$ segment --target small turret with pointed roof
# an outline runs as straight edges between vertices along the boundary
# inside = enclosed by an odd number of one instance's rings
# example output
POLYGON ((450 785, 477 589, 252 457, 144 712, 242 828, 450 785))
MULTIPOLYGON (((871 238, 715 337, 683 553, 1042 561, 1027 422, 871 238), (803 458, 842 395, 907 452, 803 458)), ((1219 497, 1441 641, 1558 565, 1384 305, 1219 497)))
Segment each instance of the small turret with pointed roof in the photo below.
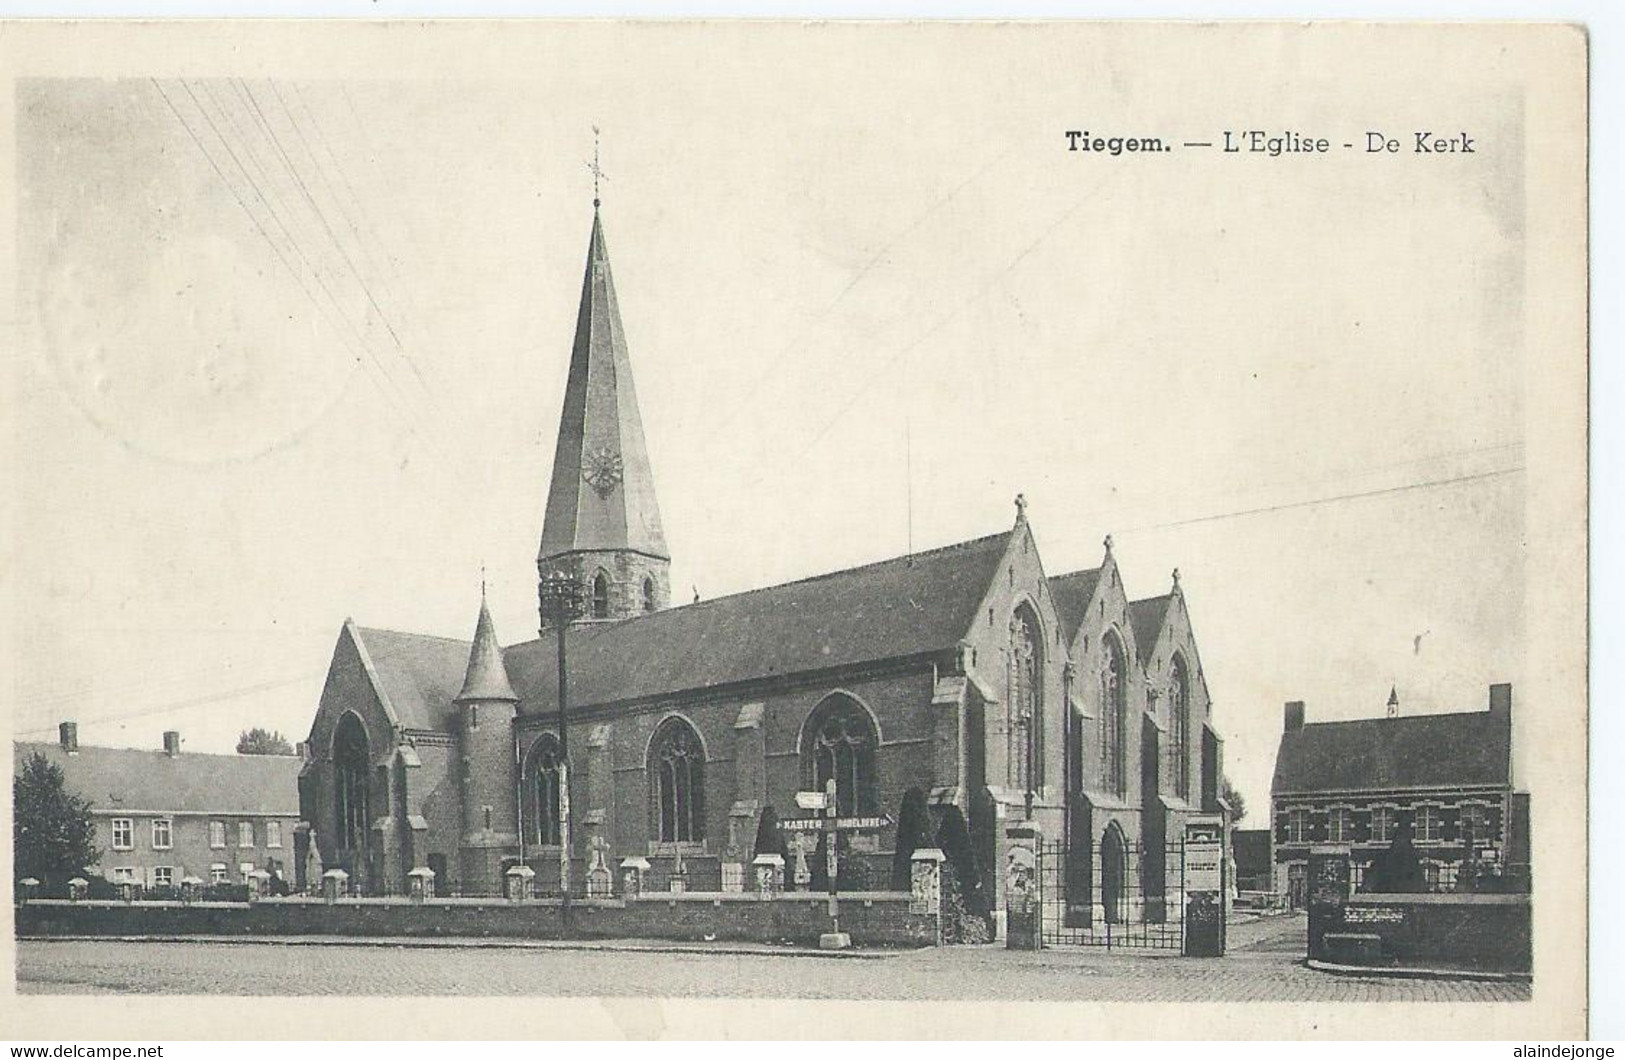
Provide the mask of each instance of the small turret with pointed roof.
POLYGON ((566 570, 583 588, 588 605, 587 618, 619 619, 668 606, 670 555, 664 535, 601 218, 596 200, 577 322, 538 557, 538 573, 545 579, 553 570, 566 570))
POLYGON ((514 693, 506 668, 482 586, 481 604, 462 689, 454 701, 460 704, 479 701, 498 701, 517 702, 519 697, 514 693))
POLYGON ((1391 718, 1398 716, 1399 706, 1399 700, 1397 694, 1397 684, 1391 687, 1390 697, 1387 702, 1387 716, 1391 718))

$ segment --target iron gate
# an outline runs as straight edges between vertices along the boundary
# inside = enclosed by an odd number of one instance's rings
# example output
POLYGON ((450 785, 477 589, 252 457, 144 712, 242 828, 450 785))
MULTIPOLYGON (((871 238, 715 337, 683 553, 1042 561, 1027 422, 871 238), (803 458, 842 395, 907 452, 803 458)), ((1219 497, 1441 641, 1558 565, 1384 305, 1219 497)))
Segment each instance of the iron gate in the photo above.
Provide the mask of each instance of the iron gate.
POLYGON ((1183 843, 1149 844, 1120 842, 1093 844, 1086 850, 1071 850, 1062 842, 1042 844, 1037 875, 1044 946, 1084 946, 1181 952, 1183 948, 1183 918, 1185 907, 1185 860, 1183 843))

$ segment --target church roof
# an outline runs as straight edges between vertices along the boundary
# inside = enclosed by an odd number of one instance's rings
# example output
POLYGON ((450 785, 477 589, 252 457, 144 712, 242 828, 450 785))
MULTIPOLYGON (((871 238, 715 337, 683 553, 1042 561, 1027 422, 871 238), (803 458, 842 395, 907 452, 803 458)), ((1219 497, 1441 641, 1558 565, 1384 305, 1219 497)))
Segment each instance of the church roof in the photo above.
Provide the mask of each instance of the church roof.
POLYGON ((630 550, 669 559, 658 506, 601 219, 595 211, 538 558, 583 550, 630 550))
MULTIPOLYGON (((996 535, 917 554, 612 622, 584 623, 571 628, 568 646, 572 701, 585 705, 618 702, 953 649, 969 629, 1005 552, 1009 531, 996 535)), ((373 629, 356 630, 404 726, 448 729, 469 643, 373 629)), ((541 638, 505 649, 506 669, 527 713, 550 708, 556 703, 556 645, 551 630, 541 638)))
POLYGON ((1509 712, 1485 711, 1375 718, 1309 724, 1283 734, 1277 756, 1272 790, 1278 794, 1511 784, 1509 712))
POLYGON ((1142 660, 1149 656, 1163 627, 1174 594, 1170 594, 1133 601, 1129 604, 1130 622, 1133 629, 1138 653, 1142 660))
POLYGON ((514 693, 503 661, 502 650, 497 640, 492 619, 482 591, 481 605, 474 638, 470 651, 462 689, 457 697, 457 701, 486 700, 517 701, 519 697, 514 693))
POLYGON ((1066 643, 1071 643, 1083 621, 1089 604, 1093 597, 1104 566, 1051 577, 1049 583, 1052 598, 1063 624, 1066 643))
POLYGON ((388 700, 400 725, 405 728, 450 730, 454 712, 454 702, 462 687, 471 653, 471 643, 459 639, 354 626, 353 633, 378 679, 379 690, 388 700))
POLYGON ((82 746, 72 755, 63 750, 59 743, 14 742, 14 766, 17 770, 35 752, 62 768, 68 788, 88 800, 93 810, 167 813, 194 812, 227 815, 297 815, 299 811, 298 780, 303 761, 300 756, 181 753, 172 756, 161 750, 82 746))

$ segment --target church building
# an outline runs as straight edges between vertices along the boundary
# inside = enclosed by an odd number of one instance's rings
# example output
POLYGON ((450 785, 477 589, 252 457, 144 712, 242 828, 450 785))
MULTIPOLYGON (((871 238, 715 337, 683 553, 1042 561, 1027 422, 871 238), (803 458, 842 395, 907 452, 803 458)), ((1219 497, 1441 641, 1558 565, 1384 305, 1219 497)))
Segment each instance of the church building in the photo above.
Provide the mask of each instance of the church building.
POLYGON ((747 888, 761 817, 798 817, 796 793, 833 784, 839 814, 893 819, 855 838, 841 878, 884 888, 904 800, 927 806, 931 829, 969 837, 954 868, 994 905, 1001 900, 1007 826, 1027 822, 1068 851, 1067 906, 1087 922, 1145 914, 1130 892, 1131 861, 1180 835, 1187 817, 1217 813, 1222 744, 1211 725, 1209 694, 1177 571, 1166 594, 1130 601, 1107 536, 1098 567, 1050 576, 1019 496, 1012 524, 974 540, 753 591, 673 607, 667 547, 601 220, 596 205, 537 564, 540 586, 562 571, 582 586, 582 617, 562 629, 544 606, 538 635, 503 645, 482 598, 470 641, 343 624, 307 744, 299 798, 314 869, 342 867, 363 893, 403 893, 412 869, 432 868, 440 893, 499 894, 508 868, 529 865, 539 894, 558 893, 563 839, 568 839, 573 893, 632 858, 648 862, 644 888, 723 891, 747 888), (566 727, 559 732, 559 637, 566 637, 566 727))

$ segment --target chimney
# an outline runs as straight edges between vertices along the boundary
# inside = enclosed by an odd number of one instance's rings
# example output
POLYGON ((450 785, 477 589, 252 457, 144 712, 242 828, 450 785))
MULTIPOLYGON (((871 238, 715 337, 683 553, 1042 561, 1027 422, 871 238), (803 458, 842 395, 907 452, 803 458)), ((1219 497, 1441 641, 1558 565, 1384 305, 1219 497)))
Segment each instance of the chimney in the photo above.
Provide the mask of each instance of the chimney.
POLYGON ((1284 721, 1284 732, 1289 733, 1301 730, 1305 723, 1305 705, 1303 701, 1290 701, 1285 704, 1284 721))
POLYGON ((1500 714, 1510 716, 1512 705, 1512 685, 1507 683, 1492 684, 1489 688, 1489 709, 1491 713, 1500 714))
POLYGON ((168 730, 163 733, 163 748, 166 754, 173 757, 179 754, 181 749, 181 741, 179 732, 175 730, 168 730))
POLYGON ((59 724, 59 739, 60 745, 64 751, 70 754, 78 753, 77 726, 75 722, 65 721, 59 724))

